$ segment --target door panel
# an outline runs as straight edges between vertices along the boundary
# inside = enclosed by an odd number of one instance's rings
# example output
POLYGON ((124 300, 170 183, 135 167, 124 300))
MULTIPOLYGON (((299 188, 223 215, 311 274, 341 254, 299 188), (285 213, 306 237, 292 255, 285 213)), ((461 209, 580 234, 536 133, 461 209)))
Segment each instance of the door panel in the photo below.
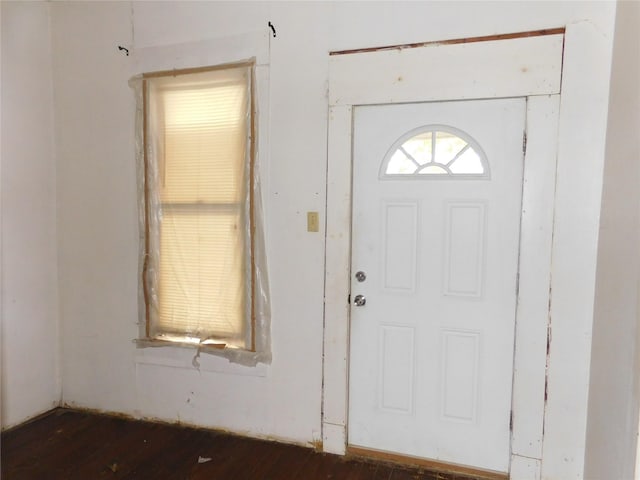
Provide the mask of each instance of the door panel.
POLYGON ((522 144, 526 106, 525 99, 506 99, 355 107, 354 112, 353 150, 352 297, 363 295, 367 302, 360 306, 352 305, 351 316, 348 438, 351 445, 506 472, 509 459, 509 434, 523 158, 522 144), (367 274, 363 282, 354 278, 357 271, 367 274))

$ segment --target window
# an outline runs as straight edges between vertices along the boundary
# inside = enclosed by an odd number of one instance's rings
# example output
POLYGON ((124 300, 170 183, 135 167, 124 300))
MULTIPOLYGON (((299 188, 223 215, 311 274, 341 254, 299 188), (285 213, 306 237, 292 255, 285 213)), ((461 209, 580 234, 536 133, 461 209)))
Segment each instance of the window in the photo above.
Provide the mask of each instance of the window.
POLYGON ((144 246, 142 276, 147 339, 227 349, 255 350, 255 332, 254 191, 255 124, 252 62, 221 67, 152 73, 142 76, 144 165, 144 246))
POLYGON ((480 146, 469 136, 463 132, 452 127, 438 125, 422 127, 407 133, 394 143, 382 162, 381 173, 381 178, 465 178, 489 178, 488 162, 480 146))

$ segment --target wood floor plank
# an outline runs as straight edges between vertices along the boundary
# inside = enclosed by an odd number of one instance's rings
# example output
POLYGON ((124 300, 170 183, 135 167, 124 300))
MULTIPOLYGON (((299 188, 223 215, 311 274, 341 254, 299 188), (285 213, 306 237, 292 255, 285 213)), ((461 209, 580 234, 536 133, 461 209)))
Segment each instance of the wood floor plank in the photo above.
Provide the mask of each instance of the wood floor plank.
MULTIPOLYGON (((84 469, 76 469, 76 477, 81 478, 142 478, 143 474, 169 468, 175 468, 175 471, 184 471, 184 465, 188 460, 181 448, 185 440, 192 444, 198 444, 207 433, 196 431, 186 439, 177 436, 172 432, 172 428, 165 430, 172 435, 159 434, 153 427, 130 432, 122 431, 124 442, 119 441, 108 444, 106 449, 100 451, 84 469), (166 446, 180 439, 174 448, 167 449, 166 446)), ((143 478, 165 478, 149 476, 143 478)))
POLYGON ((6 462, 19 472, 29 471, 47 474, 40 478, 63 478, 63 472, 65 468, 65 461, 75 456, 74 452, 86 443, 84 437, 93 434, 94 426, 101 421, 82 414, 54 431, 44 432, 40 438, 24 446, 21 452, 11 451, 10 440, 3 439, 2 446, 4 451, 5 444, 9 444, 9 451, 2 455, 3 471, 6 462))
POLYGON ((378 464, 367 462, 359 462, 361 463, 360 467, 351 472, 347 478, 350 480, 369 480, 375 476, 377 471, 380 466, 378 464))
POLYGON ((18 456, 24 452, 24 448, 36 441, 40 441, 51 436, 53 432, 60 433, 62 428, 68 421, 68 416, 70 413, 64 410, 56 410, 55 413, 41 418, 36 421, 29 422, 22 426, 2 433, 2 439, 7 443, 3 447, 3 452, 8 455, 13 455, 18 456), (67 417, 63 418, 65 414, 67 417))
POLYGON ((219 437, 215 443, 212 443, 202 450, 201 456, 205 458, 212 458, 209 462, 198 464, 196 456, 193 466, 189 466, 190 480, 205 480, 219 478, 235 478, 229 475, 237 473, 242 466, 248 464, 250 444, 246 439, 240 437, 224 435, 219 437))
POLYGON ((126 471, 122 473, 120 478, 131 480, 137 480, 143 478, 159 478, 156 473, 166 469, 164 457, 175 449, 182 452, 182 459, 185 455, 189 455, 188 446, 190 435, 186 435, 181 429, 172 426, 157 424, 150 428, 146 437, 143 442, 138 444, 132 452, 128 452, 125 458, 126 471))
POLYGON ((314 453, 311 449, 304 448, 291 445, 283 445, 280 447, 282 452, 271 466, 262 473, 264 480, 277 480, 305 478, 303 474, 303 467, 314 453))
POLYGON ((309 478, 318 479, 322 479, 337 478, 332 474, 336 468, 336 465, 342 461, 341 456, 324 453, 318 453, 311 456, 311 457, 305 466, 305 472, 308 474, 309 478))
POLYGON ((420 470, 414 470, 401 467, 395 467, 391 476, 389 480, 417 480, 415 479, 424 480, 454 480, 454 476, 452 475, 440 472, 424 472, 420 470))
POLYGON ((2 434, 1 443, 1 474, 3 480, 240 480, 472 480, 473 479, 403 468, 389 464, 316 452, 309 448, 241 437, 204 429, 186 428, 181 426, 139 421, 57 408, 49 415, 2 434))
POLYGON ((258 478, 264 478, 267 471, 274 468, 274 466, 279 460, 281 453, 279 446, 273 442, 261 441, 255 441, 249 453, 252 460, 248 465, 245 461, 243 467, 239 473, 238 480, 250 480, 258 478))

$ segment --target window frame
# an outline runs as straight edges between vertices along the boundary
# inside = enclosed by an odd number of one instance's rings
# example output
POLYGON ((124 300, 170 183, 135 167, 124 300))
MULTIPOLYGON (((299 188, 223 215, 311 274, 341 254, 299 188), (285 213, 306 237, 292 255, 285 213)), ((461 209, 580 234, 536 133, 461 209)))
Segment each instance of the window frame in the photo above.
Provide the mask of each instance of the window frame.
MULTIPOLYGON (((196 347, 206 350, 221 350, 229 347, 237 351, 258 352, 256 345, 256 277, 257 273, 256 258, 256 187, 257 126, 256 77, 256 60, 252 59, 209 66, 156 71, 143 73, 141 77, 142 111, 142 131, 143 197, 144 211, 142 212, 144 225, 144 240, 142 256, 143 260, 140 274, 144 307, 144 343, 151 342, 152 344, 196 347), (185 75, 246 67, 250 71, 248 88, 249 98, 248 107, 247 152, 243 167, 248 174, 244 182, 246 189, 246 197, 240 203, 246 202, 246 232, 244 241, 248 249, 246 256, 247 283, 248 287, 245 292, 245 302, 249 302, 248 315, 243 320, 248 331, 245 335, 246 341, 244 346, 232 345, 222 340, 216 343, 196 343, 158 338, 152 332, 153 319, 151 311, 153 307, 152 284, 157 290, 157 280, 153 276, 150 266, 150 259, 153 253, 151 243, 151 213, 150 208, 152 191, 151 180, 152 176, 150 163, 154 161, 149 156, 149 95, 148 80, 156 78, 176 77, 185 75)), ((185 338, 189 332, 185 332, 185 338)))

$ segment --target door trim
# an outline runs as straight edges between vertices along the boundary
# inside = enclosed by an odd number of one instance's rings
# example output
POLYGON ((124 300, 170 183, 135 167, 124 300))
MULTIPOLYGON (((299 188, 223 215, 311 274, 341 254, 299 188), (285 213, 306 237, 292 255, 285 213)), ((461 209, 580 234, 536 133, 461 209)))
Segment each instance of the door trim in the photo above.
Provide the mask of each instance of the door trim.
POLYGON ((558 28, 553 28, 521 32, 502 34, 487 36, 471 37, 451 39, 439 41, 428 41, 416 43, 412 43, 377 47, 372 47, 335 51, 328 53, 332 56, 358 53, 373 52, 385 50, 404 49, 422 47, 432 45, 445 45, 467 43, 481 42, 497 40, 503 40, 528 37, 564 34, 566 29, 563 26, 558 28))
POLYGON ((556 150, 563 35, 554 35, 449 45, 434 44, 406 51, 388 50, 330 57, 326 239, 325 244, 325 290, 323 392, 323 447, 326 452, 345 454, 347 447, 349 306, 347 302, 350 285, 351 220, 352 116, 354 105, 514 97, 527 97, 527 128, 529 132, 525 160, 519 270, 519 288, 516 318, 512 412, 511 464, 524 457, 538 465, 542 457, 542 437, 545 401, 547 338, 556 159, 556 150), (470 85, 431 75, 427 71, 435 63, 443 70, 468 79, 472 73, 478 81, 470 85), (496 75, 496 71, 504 72, 504 76, 496 75))

